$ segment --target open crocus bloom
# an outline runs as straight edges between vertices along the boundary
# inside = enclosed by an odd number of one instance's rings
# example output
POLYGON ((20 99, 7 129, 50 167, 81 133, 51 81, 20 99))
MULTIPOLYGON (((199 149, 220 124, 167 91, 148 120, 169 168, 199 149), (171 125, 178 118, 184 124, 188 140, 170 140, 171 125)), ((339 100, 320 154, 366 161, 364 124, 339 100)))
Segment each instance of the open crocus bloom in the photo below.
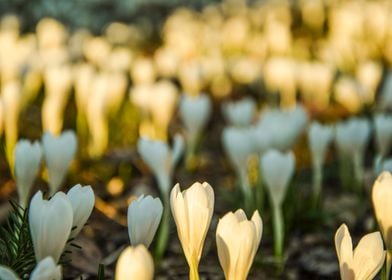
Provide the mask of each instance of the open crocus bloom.
POLYGON ((250 220, 248 220, 243 210, 239 209, 235 213, 231 212, 227 213, 224 217, 220 219, 217 227, 216 238, 219 260, 227 280, 245 280, 248 274, 262 237, 262 221, 257 209, 250 220))
POLYGON ((385 253, 380 232, 375 232, 365 235, 359 242, 356 248, 353 251, 351 237, 348 229, 346 225, 342 224, 337 231, 335 235, 335 246, 338 258, 340 270, 341 279, 344 280, 360 279, 369 280, 373 279, 377 274, 383 265, 385 258, 385 253))

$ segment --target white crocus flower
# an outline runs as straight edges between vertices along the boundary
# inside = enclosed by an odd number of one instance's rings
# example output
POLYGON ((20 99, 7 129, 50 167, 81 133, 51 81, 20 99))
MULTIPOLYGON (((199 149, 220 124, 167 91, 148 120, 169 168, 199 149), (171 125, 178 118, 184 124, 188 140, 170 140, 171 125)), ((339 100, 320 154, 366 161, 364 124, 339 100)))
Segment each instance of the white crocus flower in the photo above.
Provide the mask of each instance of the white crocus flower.
POLYGON ((387 115, 383 114, 377 114, 374 116, 375 136, 376 145, 378 156, 379 156, 383 158, 384 157, 389 153, 391 147, 392 141, 392 116, 387 115))
POLYGON ((61 265, 56 265, 52 257, 48 256, 40 261, 33 270, 29 279, 32 280, 61 280, 62 278, 62 274, 61 265))
POLYGON ((252 121, 255 115, 256 109, 256 105, 254 100, 250 98, 243 98, 242 100, 231 102, 224 103, 222 107, 223 114, 227 120, 230 125, 239 126, 245 126, 249 125, 252 121))
POLYGON ((58 190, 65 177, 68 168, 75 155, 77 148, 77 141, 75 133, 72 131, 64 131, 60 136, 56 137, 49 133, 50 132, 45 133, 42 139, 42 145, 44 153, 44 158, 47 165, 48 171, 48 181, 50 189, 50 193, 53 194, 58 190))
POLYGON ((132 201, 128 208, 128 230, 130 241, 132 246, 136 246, 142 244, 147 248, 149 247, 154 237, 160 223, 162 215, 163 210, 162 201, 158 198, 152 198, 151 196, 147 196, 141 195, 138 199, 132 201))
POLYGON ((41 261, 46 257, 51 256, 56 263, 58 262, 63 251, 72 229, 73 213, 72 206, 67 196, 61 192, 56 193, 50 200, 44 200, 41 191, 38 191, 33 197, 30 203, 29 214, 29 224, 36 260, 41 261))
POLYGON ((315 207, 318 204, 321 190, 322 178, 322 167, 324 162, 327 149, 333 139, 334 133, 332 126, 322 125, 317 122, 313 122, 310 126, 308 133, 308 137, 309 145, 311 153, 313 165, 313 202, 315 207))
POLYGON ((342 280, 361 279, 371 280, 375 277, 383 265, 385 258, 385 251, 384 251, 382 238, 380 232, 375 232, 368 234, 361 238, 356 248, 353 251, 351 237, 347 226, 343 223, 336 232, 335 237, 335 246, 339 262, 340 274, 342 280))
POLYGON ((196 96, 192 96, 188 94, 184 94, 181 99, 180 103, 179 112, 181 118, 184 124, 186 129, 187 145, 187 161, 191 159, 194 155, 198 139, 208 120, 211 114, 211 101, 208 95, 202 94, 196 96))
POLYGON ((219 220, 216 232, 216 239, 219 261, 227 280, 246 280, 248 274, 259 246, 261 240, 263 227, 261 218, 257 210, 253 213, 251 220, 248 220, 243 210, 239 209, 235 213, 231 212, 228 213, 219 220))
POLYGON ((31 143, 27 140, 19 140, 15 148, 15 174, 17 189, 19 197, 20 204, 22 207, 26 207, 28 202, 29 194, 34 181, 38 173, 40 166, 42 156, 42 152, 40 143, 38 142, 31 143))
POLYGON ((16 273, 9 268, 5 266, 1 265, 0 266, 0 279, 3 280, 20 280, 20 279, 16 273))
POLYGON ((267 187, 272 202, 274 206, 281 206, 285 197, 289 183, 294 173, 295 167, 295 158, 292 152, 284 154, 278 151, 274 150, 268 150, 261 158, 261 172, 267 187))
POLYGON ((72 227, 74 228, 71 233, 70 237, 72 238, 78 235, 90 216, 94 207, 95 199, 94 193, 91 186, 82 186, 79 184, 77 184, 68 191, 67 196, 71 204, 73 211, 73 223, 72 227))
POLYGON ((115 280, 133 279, 144 280, 152 280, 154 275, 154 265, 152 257, 144 245, 139 245, 135 247, 127 247, 121 254, 118 260, 116 265, 115 276, 115 280))
POLYGON ((385 279, 389 279, 392 261, 392 206, 391 202, 392 198, 392 174, 386 171, 380 174, 374 184, 372 190, 372 201, 375 214, 379 227, 384 239, 385 245, 387 251, 386 262, 386 269, 388 277, 385 279))
POLYGON ((336 126, 336 132, 335 139, 337 143, 339 151, 341 154, 349 156, 353 163, 356 181, 360 184, 363 184, 363 179, 364 169, 363 165, 364 157, 365 150, 369 140, 371 130, 369 121, 366 119, 356 118, 352 118, 349 120, 341 123, 336 126))
POLYGON ((249 127, 226 127, 223 132, 222 137, 223 145, 231 163, 234 167, 238 177, 240 184, 241 189, 243 193, 245 200, 246 207, 250 206, 252 198, 251 188, 248 177, 247 163, 248 159, 255 151, 254 135, 255 135, 254 131, 249 127))
POLYGON ((190 279, 193 280, 199 279, 198 268, 203 248, 204 243, 211 220, 214 207, 214 192, 211 186, 205 182, 203 184, 196 182, 189 188, 181 193, 179 184, 175 185, 171 192, 170 200, 171 210, 176 224, 178 236, 180 240, 182 247, 190 269, 190 279))
POLYGON ((270 150, 261 156, 261 173, 266 185, 268 191, 273 213, 274 237, 274 250, 275 256, 280 262, 283 255, 284 231, 284 224, 282 212, 282 204, 295 168, 295 158, 292 152, 284 154, 275 150, 270 150))
POLYGON ((143 160, 149 167, 152 171, 157 180, 160 190, 162 194, 167 196, 169 192, 171 184, 172 176, 175 167, 179 160, 184 148, 184 141, 181 135, 175 135, 174 140, 173 150, 170 149, 168 144, 162 141, 158 140, 154 140, 143 138, 139 138, 137 145, 138 151, 141 156, 143 160))

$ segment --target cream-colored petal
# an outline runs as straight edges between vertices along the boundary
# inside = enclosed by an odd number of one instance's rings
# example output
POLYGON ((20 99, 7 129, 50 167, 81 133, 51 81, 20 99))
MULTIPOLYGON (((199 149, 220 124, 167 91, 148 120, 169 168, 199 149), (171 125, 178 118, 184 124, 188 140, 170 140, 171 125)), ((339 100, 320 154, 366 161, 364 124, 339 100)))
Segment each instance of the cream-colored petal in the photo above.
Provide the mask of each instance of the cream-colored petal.
POLYGON ((385 257, 385 253, 382 238, 380 232, 375 232, 366 235, 360 240, 357 246, 354 251, 353 260, 354 258, 353 267, 355 273, 356 279, 361 279, 370 280, 374 278, 384 264, 385 257))

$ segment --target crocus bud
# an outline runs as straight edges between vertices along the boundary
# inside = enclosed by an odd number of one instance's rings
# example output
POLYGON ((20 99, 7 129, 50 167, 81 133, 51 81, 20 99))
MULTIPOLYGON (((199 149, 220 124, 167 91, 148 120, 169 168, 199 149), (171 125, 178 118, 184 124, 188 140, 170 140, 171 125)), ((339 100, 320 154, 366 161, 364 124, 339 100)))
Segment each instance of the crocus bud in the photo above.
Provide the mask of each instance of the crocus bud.
POLYGON ((17 189, 21 206, 24 207, 27 205, 30 191, 31 188, 39 170, 42 156, 42 152, 41 147, 39 142, 30 143, 29 141, 25 140, 19 140, 15 148, 15 173, 17 189))
POLYGON ((33 197, 30 203, 29 214, 29 224, 36 260, 41 261, 46 257, 51 256, 56 263, 58 262, 68 239, 72 228, 73 214, 72 206, 67 196, 61 192, 56 193, 50 200, 44 200, 41 191, 38 191, 33 197))
POLYGON ((219 261, 227 280, 245 280, 247 277, 261 240, 263 227, 262 224, 262 220, 257 210, 253 214, 251 220, 248 220, 243 210, 239 209, 235 213, 231 212, 227 213, 224 217, 219 220, 216 232, 216 239, 219 261))
POLYGON ((317 122, 313 122, 310 126, 308 133, 308 139, 310 147, 313 163, 317 165, 322 165, 324 161, 325 156, 328 146, 331 142, 333 138, 333 134, 334 132, 331 126, 322 125, 317 122))
POLYGON ((48 171, 48 181, 50 189, 51 194, 54 194, 59 188, 66 174, 68 168, 71 162, 75 155, 77 147, 77 140, 74 131, 64 131, 60 136, 56 137, 49 133, 50 132, 45 133, 42 139, 42 143, 44 154, 44 158, 47 165, 48 171))
POLYGON ((392 176, 390 172, 384 171, 379 176, 375 182, 373 186, 372 193, 372 200, 376 218, 381 232, 384 240, 387 251, 387 271, 388 277, 391 268, 392 258, 392 206, 391 202, 392 196, 392 176))
POLYGON ((182 120, 186 128, 187 132, 190 136, 197 135, 199 134, 206 124, 211 113, 211 103, 210 99, 206 94, 202 94, 195 96, 191 96, 187 94, 184 94, 181 99, 180 104, 179 112, 182 120))
POLYGON ((380 114, 376 114, 374 118, 375 133, 376 141, 376 145, 378 154, 382 157, 386 156, 389 153, 392 141, 392 117, 388 115, 380 114))
POLYGON ((152 280, 154 275, 154 265, 153 260, 150 254, 144 245, 139 245, 135 247, 127 247, 121 254, 118 260, 116 267, 115 276, 115 280, 133 279, 144 280, 152 280))
POLYGON ((223 145, 228 156, 231 162, 236 169, 243 169, 246 165, 247 159, 255 150, 254 142, 253 139, 254 133, 251 128, 231 127, 225 127, 223 131, 222 137, 223 145))
POLYGON ((161 220, 163 210, 162 201, 158 198, 153 198, 150 196, 146 196, 142 195, 136 200, 132 201, 128 208, 128 230, 130 241, 132 246, 136 246, 142 244, 147 248, 149 247, 154 237, 161 220))
POLYGON ((5 280, 17 280, 21 279, 16 275, 16 273, 9 268, 5 266, 1 265, 0 266, 0 279, 5 280))
POLYGON ((198 279, 198 267, 205 239, 212 217, 214 205, 214 193, 212 188, 208 183, 204 182, 203 184, 196 182, 188 189, 182 192, 181 193, 179 184, 175 185, 171 192, 170 201, 171 210, 176 224, 178 236, 180 240, 182 247, 190 269, 190 279, 198 279))
POLYGON ((265 154, 261 156, 261 173, 264 180, 270 196, 271 200, 275 206, 280 206, 284 199, 290 180, 293 175, 295 167, 295 158, 293 153, 291 152, 284 154, 278 151, 274 150, 268 150, 265 154))
POLYGON ((342 280, 361 279, 373 279, 377 274, 383 265, 385 258, 385 253, 380 232, 375 232, 365 235, 359 242, 356 248, 353 251, 351 237, 348 229, 346 225, 342 224, 336 232, 335 237, 335 246, 338 258, 340 270, 340 275, 342 280))
POLYGON ((245 126, 249 125, 252 121, 255 115, 256 109, 256 105, 253 99, 249 98, 245 98, 241 100, 234 102, 228 102, 223 104, 222 109, 223 113, 229 124, 236 126, 245 126))
POLYGON ((173 148, 171 151, 167 143, 157 140, 152 140, 144 138, 139 138, 137 146, 139 154, 140 154, 143 160, 149 167, 152 171, 158 182, 158 185, 162 194, 168 194, 171 182, 171 177, 174 169, 179 159, 182 154, 184 147, 184 143, 183 139, 181 135, 175 135, 173 148))
POLYGON ((91 186, 82 186, 79 184, 77 184, 68 191, 67 196, 71 204, 73 211, 73 226, 72 224, 73 229, 71 233, 71 238, 76 237, 87 221, 94 207, 95 199, 94 193, 91 186))
POLYGON ((61 280, 62 278, 62 274, 61 265, 56 265, 52 257, 48 256, 40 261, 31 273, 30 280, 61 280))

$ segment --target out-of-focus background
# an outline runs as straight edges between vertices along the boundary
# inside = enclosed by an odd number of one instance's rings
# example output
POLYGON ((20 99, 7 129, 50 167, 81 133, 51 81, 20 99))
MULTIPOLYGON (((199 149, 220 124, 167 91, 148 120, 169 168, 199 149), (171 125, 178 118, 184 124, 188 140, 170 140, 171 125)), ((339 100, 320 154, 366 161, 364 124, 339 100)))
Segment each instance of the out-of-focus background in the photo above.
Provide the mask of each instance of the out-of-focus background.
MULTIPOLYGON (((375 228, 369 194, 376 170, 391 169, 389 148, 379 151, 376 124, 372 124, 377 115, 389 116, 392 105, 392 2, 387 0, 366 1, 344 0, 252 1, 233 0, 219 1, 191 0, 187 1, 133 0, 16 0, 0 2, 0 129, 2 136, 0 191, 0 222, 4 221, 9 209, 8 198, 17 196, 10 169, 13 163, 13 149, 18 139, 39 140, 46 130, 57 136, 64 130, 73 129, 78 136, 78 154, 63 185, 65 190, 77 183, 93 186, 96 196, 95 210, 79 241, 84 250, 73 254, 72 266, 66 270, 70 278, 82 275, 95 279, 98 263, 104 263, 109 278, 119 253, 129 241, 126 226, 126 209, 132 198, 143 193, 158 196, 159 192, 151 171, 138 154, 136 144, 140 136, 172 144, 175 133, 181 133, 189 141, 189 130, 179 109, 184 98, 205 95, 211 100, 211 115, 197 138, 197 144, 187 142, 189 148, 172 176, 186 188, 196 181, 208 181, 216 191, 216 208, 200 268, 203 279, 224 279, 217 260, 214 232, 218 218, 228 211, 242 207, 236 192, 237 179, 222 142, 222 133, 226 126, 238 126, 272 136, 268 145, 263 147, 263 137, 254 136, 255 154, 262 153, 269 147, 284 151, 293 150, 296 158, 296 173, 285 210, 286 228, 286 264, 283 274, 278 273, 273 265, 271 216, 268 211, 262 214, 265 228, 260 252, 248 279, 337 279, 338 269, 333 241, 334 230, 343 222, 347 223, 358 237, 375 228), (363 177, 364 193, 361 199, 344 190, 338 163, 342 152, 338 146, 328 149, 324 170, 323 199, 324 211, 309 215, 306 201, 312 185, 312 158, 307 137, 308 126, 313 121, 333 126, 353 118, 366 119, 372 128, 363 151, 363 177), (244 113, 230 113, 227 105, 248 99, 251 108, 244 113)), ((187 279, 187 267, 173 227, 166 259, 157 270, 157 279, 187 279)), ((260 180, 258 159, 248 160, 250 184, 256 184, 260 180)), ((47 186, 44 168, 34 186, 34 191, 47 186)))

